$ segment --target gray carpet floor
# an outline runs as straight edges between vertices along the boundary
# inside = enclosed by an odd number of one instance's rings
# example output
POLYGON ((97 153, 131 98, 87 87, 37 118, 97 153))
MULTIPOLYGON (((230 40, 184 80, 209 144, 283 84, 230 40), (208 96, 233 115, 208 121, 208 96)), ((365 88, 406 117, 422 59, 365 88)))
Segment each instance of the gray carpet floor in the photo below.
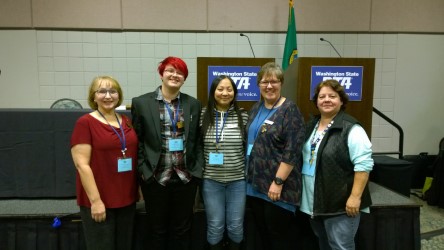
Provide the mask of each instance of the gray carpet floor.
MULTIPOLYGON (((436 206, 428 206, 427 202, 418 197, 414 195, 410 195, 410 199, 422 205, 420 209, 420 221, 421 243, 421 249, 424 250, 440 249, 444 249, 444 209, 436 206)), ((421 196, 420 190, 412 190, 412 193, 421 196)))

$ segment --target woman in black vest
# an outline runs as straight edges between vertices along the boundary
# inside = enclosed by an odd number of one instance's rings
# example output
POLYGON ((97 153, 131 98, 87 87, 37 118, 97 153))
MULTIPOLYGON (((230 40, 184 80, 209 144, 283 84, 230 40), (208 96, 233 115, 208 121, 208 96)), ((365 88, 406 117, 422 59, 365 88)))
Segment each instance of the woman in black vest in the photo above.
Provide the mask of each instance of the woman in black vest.
POLYGON ((307 127, 306 141, 303 148, 303 162, 302 173, 303 189, 300 210, 311 216, 310 223, 313 230, 319 240, 320 249, 355 249, 354 237, 358 229, 360 218, 360 212, 368 212, 371 201, 368 185, 369 173, 373 167, 371 144, 364 130, 356 119, 344 112, 348 99, 343 87, 335 80, 327 80, 322 82, 316 87, 313 102, 321 114, 310 121, 307 127))

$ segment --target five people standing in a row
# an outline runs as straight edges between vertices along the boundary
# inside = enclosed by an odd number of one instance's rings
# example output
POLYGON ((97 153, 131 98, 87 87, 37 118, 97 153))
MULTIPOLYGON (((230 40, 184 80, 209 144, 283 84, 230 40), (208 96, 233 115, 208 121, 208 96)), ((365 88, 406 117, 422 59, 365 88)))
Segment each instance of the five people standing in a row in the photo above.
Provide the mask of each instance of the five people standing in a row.
POLYGON ((197 190, 200 185, 207 218, 207 241, 210 249, 240 249, 244 235, 244 216, 246 206, 251 210, 257 235, 263 249, 296 249, 294 238, 295 213, 299 210, 309 215, 311 227, 318 238, 320 249, 354 249, 354 242, 361 211, 368 212, 371 201, 367 185, 368 175, 372 168, 371 143, 358 121, 344 112, 348 99, 341 85, 332 79, 318 84, 313 100, 320 113, 305 127, 303 117, 295 103, 281 94, 285 74, 280 66, 271 62, 264 65, 257 74, 261 98, 248 113, 236 101, 237 89, 233 80, 227 76, 216 77, 211 84, 207 106, 203 108, 198 100, 180 91, 188 75, 187 65, 181 58, 167 57, 157 67, 162 83, 155 91, 133 98, 131 107, 132 121, 114 110, 123 102, 123 93, 117 81, 110 77, 96 77, 90 86, 89 103, 93 111, 77 120, 71 140, 73 160, 77 169, 77 195, 88 249, 131 249, 136 201, 143 195, 147 217, 149 249, 190 249, 193 212, 197 190), (228 236, 228 246, 223 238, 228 236), (136 192, 139 184, 141 193, 136 192))

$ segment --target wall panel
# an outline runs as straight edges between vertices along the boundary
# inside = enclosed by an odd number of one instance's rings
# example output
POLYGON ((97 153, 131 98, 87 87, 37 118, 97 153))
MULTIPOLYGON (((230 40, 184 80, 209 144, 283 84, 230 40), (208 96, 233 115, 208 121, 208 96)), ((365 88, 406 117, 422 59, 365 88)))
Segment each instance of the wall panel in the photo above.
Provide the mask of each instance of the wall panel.
MULTIPOLYGON (((177 0, 97 0, 93 1, 83 0, 0 0, 0 28, 29 28, 92 29, 154 30, 194 31, 239 32, 285 32, 287 28, 288 8, 288 0, 271 1, 267 0, 226 0, 222 1, 212 0, 189 0, 185 1, 177 0)), ((406 0, 296 0, 295 5, 295 13, 298 32, 397 32, 430 33, 444 33, 444 0, 426 0, 422 1, 406 0)))
POLYGON ((148 1, 144 0, 126 0, 122 2, 123 29, 130 29, 157 30, 207 30, 207 0, 189 0, 185 1, 181 0, 172 0, 168 1, 162 0, 152 0, 148 1))
POLYGON ((216 1, 208 0, 208 28, 212 31, 262 31, 281 32, 287 30, 288 1, 271 1, 267 0, 245 1, 234 0, 216 1))
POLYGON ((0 0, 0 27, 8 27, 15 28, 30 27, 32 26, 31 11, 31 0, 0 0))
POLYGON ((0 32, 0 85, 1 89, 0 94, 0 108, 13 108, 36 107, 39 101, 38 70, 36 31, 24 30, 6 30, 0 32))
MULTIPOLYGON (((209 1, 209 9, 208 22, 209 30, 214 31, 256 31, 279 32, 286 32, 287 28, 288 12, 288 4, 284 1, 280 1, 258 0, 254 2, 233 0, 227 0, 225 1, 209 1)), ((301 32, 320 31, 330 32, 351 31, 369 31, 370 25, 370 0, 358 0, 354 1, 342 0, 337 0, 333 2, 328 0, 299 0, 295 2, 295 14, 297 27, 297 31, 301 32)))
POLYGON ((366 32, 370 31, 370 16, 371 0, 356 0, 352 1, 346 0, 297 0, 295 3, 295 12, 298 31, 323 32, 366 32))
POLYGON ((433 32, 444 33, 444 0, 425 0, 421 1, 409 0, 373 0, 372 5, 372 14, 371 31, 376 32, 433 32))
POLYGON ((96 0, 92 1, 86 0, 32 0, 32 9, 34 25, 35 28, 75 28, 98 29, 121 29, 121 0, 96 0))

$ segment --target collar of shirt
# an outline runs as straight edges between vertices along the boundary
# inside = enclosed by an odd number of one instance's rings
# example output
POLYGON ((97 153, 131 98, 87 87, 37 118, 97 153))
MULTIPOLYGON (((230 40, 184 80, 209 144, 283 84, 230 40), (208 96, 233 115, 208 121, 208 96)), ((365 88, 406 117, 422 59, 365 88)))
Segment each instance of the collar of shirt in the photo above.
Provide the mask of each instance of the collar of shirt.
MULTIPOLYGON (((156 93, 156 100, 163 101, 164 101, 164 98, 162 94, 161 87, 160 85, 155 91, 156 93)), ((179 92, 177 96, 171 101, 173 102, 179 99, 180 99, 181 92, 179 92)))

